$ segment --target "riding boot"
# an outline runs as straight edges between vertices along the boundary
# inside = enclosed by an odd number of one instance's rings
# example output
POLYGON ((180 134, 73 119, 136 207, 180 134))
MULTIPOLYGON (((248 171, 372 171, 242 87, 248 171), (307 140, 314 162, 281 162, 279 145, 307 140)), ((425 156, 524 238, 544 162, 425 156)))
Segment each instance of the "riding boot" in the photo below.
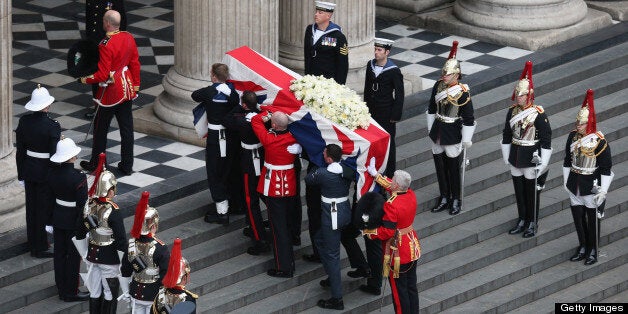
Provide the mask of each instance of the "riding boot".
POLYGON ((596 209, 592 208, 585 208, 587 219, 586 241, 587 251, 587 256, 584 265, 591 265, 597 262, 597 255, 599 248, 596 247, 598 244, 596 236, 596 227, 597 229, 597 235, 599 238, 600 230, 600 226, 599 221, 596 216, 596 209), (595 225, 597 221, 597 226, 595 225))
POLYGON ((99 314, 101 310, 101 307, 102 297, 96 298, 91 298, 90 296, 89 303, 89 313, 92 314, 99 314))
POLYGON ((578 238, 579 244, 578 248, 574 254, 570 259, 570 261, 579 261, 585 258, 586 246, 586 237, 587 227, 585 223, 586 221, 586 214, 584 206, 571 206, 571 212, 574 220, 574 224, 578 238))
POLYGON ((518 216, 518 221, 514 228, 510 229, 508 234, 517 234, 523 232, 525 228, 525 205, 524 201, 525 199, 524 180, 524 176, 512 176, 512 178, 515 194, 517 206, 518 216))
POLYGON ((533 237, 536 233, 538 229, 538 209, 540 192, 536 188, 536 183, 534 179, 524 179, 524 186, 526 198, 525 199, 525 218, 527 222, 529 222, 527 229, 524 232, 523 237, 526 238, 533 237))
POLYGON ((433 154, 436 172, 439 188, 440 195, 438 199, 435 207, 430 210, 433 212, 439 212, 448 208, 448 199, 450 195, 448 180, 446 175, 445 162, 445 153, 441 153, 439 154, 433 154))
POLYGON ((103 314, 115 314, 117 307, 117 299, 119 294, 119 290, 120 284, 118 278, 106 278, 107 283, 109 286, 112 295, 112 299, 108 300, 104 299, 102 303, 101 312, 103 314))
POLYGON ((455 215, 460 213, 462 204, 461 199, 461 177, 460 168, 462 160, 462 154, 452 158, 445 157, 448 177, 448 181, 450 185, 450 189, 452 197, 451 207, 449 211, 449 215, 455 215))

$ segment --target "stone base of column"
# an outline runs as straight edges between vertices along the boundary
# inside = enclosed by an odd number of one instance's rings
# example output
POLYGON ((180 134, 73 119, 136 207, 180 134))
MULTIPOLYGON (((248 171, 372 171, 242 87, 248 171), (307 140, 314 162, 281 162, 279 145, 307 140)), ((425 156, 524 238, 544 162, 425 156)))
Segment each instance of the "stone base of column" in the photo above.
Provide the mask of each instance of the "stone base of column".
MULTIPOLYGON (((195 130, 192 124, 192 116, 190 112, 190 128, 174 125, 166 121, 160 119, 154 112, 155 103, 143 106, 143 108, 134 111, 133 114, 134 131, 147 134, 172 139, 177 141, 199 146, 205 146, 205 139, 199 139, 195 130)), ((155 101, 156 102, 160 101, 158 97, 155 101)))
POLYGON ((439 7, 451 6, 454 0, 376 0, 376 13, 378 18, 382 18, 388 20, 399 21, 409 17, 417 13, 439 7))
POLYGON ((610 15, 606 13, 589 8, 586 17, 580 22, 570 26, 556 29, 536 31, 507 31, 488 29, 468 24, 461 21, 453 14, 453 9, 450 7, 444 9, 431 12, 418 14, 404 20, 404 24, 415 26, 437 32, 452 34, 477 39, 481 41, 520 48, 528 50, 538 50, 575 37, 596 31, 612 24, 610 15))
POLYGON ((0 160, 0 169, 4 169, 0 174, 0 234, 20 227, 25 226, 25 203, 24 188, 17 182, 17 173, 15 165, 15 155, 13 152, 0 160))
POLYGON ((610 14, 614 20, 623 21, 628 21, 628 1, 585 1, 590 8, 606 12, 610 14))

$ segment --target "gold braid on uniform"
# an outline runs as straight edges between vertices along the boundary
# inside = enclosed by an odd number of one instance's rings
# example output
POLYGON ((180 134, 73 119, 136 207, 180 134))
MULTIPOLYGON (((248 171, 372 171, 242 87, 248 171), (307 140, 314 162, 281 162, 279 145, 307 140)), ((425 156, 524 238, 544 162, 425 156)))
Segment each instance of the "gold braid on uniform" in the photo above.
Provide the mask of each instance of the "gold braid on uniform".
POLYGON ((458 101, 464 94, 464 93, 468 91, 463 87, 462 86, 462 91, 460 94, 452 96, 451 95, 447 93, 447 100, 453 105, 459 107, 463 106, 469 102, 470 101, 470 97, 467 97, 464 103, 460 104, 459 105, 458 101))
POLYGON ((386 177, 381 175, 382 174, 378 174, 376 178, 375 177, 375 182, 382 186, 382 187, 386 189, 390 188, 391 184, 392 183, 388 181, 386 177))

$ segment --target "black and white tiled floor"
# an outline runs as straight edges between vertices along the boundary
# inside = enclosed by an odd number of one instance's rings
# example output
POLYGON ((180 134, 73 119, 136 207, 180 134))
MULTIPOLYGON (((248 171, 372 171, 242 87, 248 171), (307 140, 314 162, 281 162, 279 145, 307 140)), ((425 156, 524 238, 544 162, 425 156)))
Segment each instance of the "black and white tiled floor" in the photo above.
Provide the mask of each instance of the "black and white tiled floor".
MULTIPOLYGON (((90 126, 90 121, 83 116, 91 105, 91 88, 78 83, 67 74, 65 57, 68 48, 84 34, 84 0, 14 0, 12 13, 13 27, 13 117, 13 126, 17 127, 18 118, 26 112, 24 108, 38 82, 47 88, 56 101, 51 108, 51 116, 60 122, 64 136, 74 139, 83 149, 79 157, 88 158, 91 150, 91 137, 85 141, 85 134, 90 126)), ((376 25, 376 36, 396 40, 391 57, 403 71, 421 77, 423 87, 431 87, 439 75, 454 39, 459 41, 458 57, 464 74, 472 74, 530 53, 531 51, 485 43, 471 39, 432 32, 378 19, 376 25)), ((173 0, 126 0, 128 29, 136 38, 142 66, 140 95, 134 104, 134 109, 150 104, 163 89, 161 85, 163 76, 174 63, 173 24, 173 0)), ((204 167, 204 148, 176 142, 135 132, 134 171, 132 175, 119 178, 119 194, 162 181, 179 174, 204 167)), ((108 162, 114 166, 119 161, 120 145, 119 133, 114 122, 109 135, 108 162)))

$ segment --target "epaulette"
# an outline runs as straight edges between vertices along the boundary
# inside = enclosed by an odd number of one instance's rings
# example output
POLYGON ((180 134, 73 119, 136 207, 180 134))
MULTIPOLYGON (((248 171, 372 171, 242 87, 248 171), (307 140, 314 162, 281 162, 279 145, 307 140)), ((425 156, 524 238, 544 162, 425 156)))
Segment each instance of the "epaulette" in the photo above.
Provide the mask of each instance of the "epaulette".
POLYGON ((605 139, 603 133, 601 131, 597 131, 596 134, 597 135, 599 139, 605 139))
POLYGON ((395 200, 398 195, 395 193, 393 193, 389 199, 388 198, 387 203, 391 203, 395 200))
POLYGON ((107 203, 111 205, 114 208, 112 209, 117 209, 115 210, 119 209, 119 206, 114 202, 110 200, 108 200, 107 203))
POLYGON ((198 299, 198 295, 186 289, 184 289, 185 292, 195 299, 198 299))
POLYGON ((164 242, 156 237, 154 236, 153 235, 153 240, 154 240, 159 243, 159 244, 164 245, 164 242))
POLYGON ((544 110, 542 106, 535 105, 536 110, 540 113, 544 113, 544 110))

